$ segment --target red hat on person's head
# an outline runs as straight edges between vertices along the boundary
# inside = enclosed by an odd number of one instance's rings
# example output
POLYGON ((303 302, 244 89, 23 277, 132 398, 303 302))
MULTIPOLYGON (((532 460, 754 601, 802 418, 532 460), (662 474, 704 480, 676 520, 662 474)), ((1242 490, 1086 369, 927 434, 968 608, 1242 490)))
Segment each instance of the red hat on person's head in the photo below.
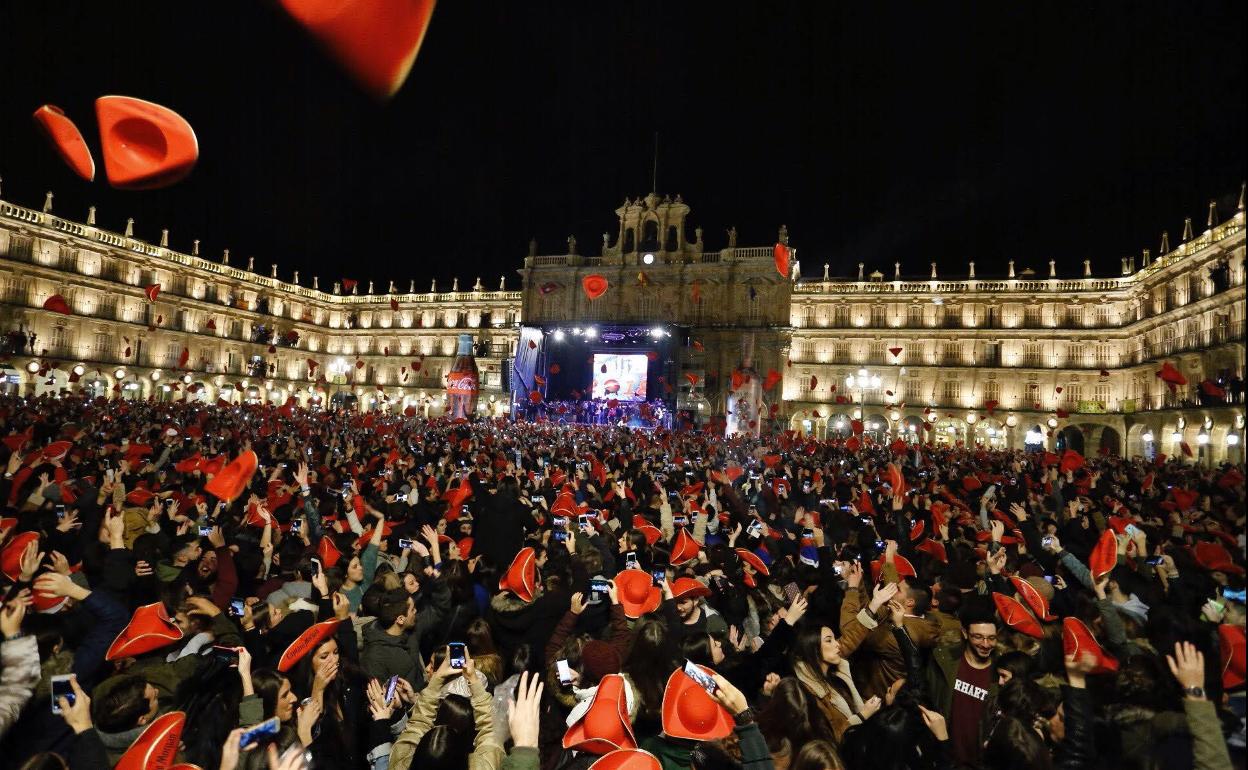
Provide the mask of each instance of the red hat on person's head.
POLYGON ((1063 622, 1063 646, 1065 654, 1079 656, 1086 652, 1094 655, 1097 660, 1096 666, 1090 673, 1096 674, 1117 672, 1119 665, 1118 661, 1106 653, 1096 640, 1089 628, 1079 619, 1072 617, 1064 617, 1063 622))
MULTIPOLYGON (((714 701, 702 686, 689 677, 682 669, 676 669, 669 678, 665 689, 661 712, 663 733, 672 738, 700 741, 727 737, 733 730, 734 720, 727 710, 714 701)), ((709 667, 698 666, 708 674, 715 674, 709 667)))
MULTIPOLYGON (((743 548, 736 548, 735 552, 744 564, 749 565, 753 572, 765 576, 769 576, 769 569, 760 557, 753 552, 743 548)), ((751 588, 756 587, 756 578, 747 570, 744 574, 744 582, 751 588)))
POLYGON ((656 756, 642 749, 621 749, 604 755, 589 766, 589 770, 662 770, 662 765, 656 756))
POLYGON ((1094 582, 1113 570, 1117 564, 1117 540, 1113 529, 1106 529, 1100 536, 1089 557, 1089 568, 1094 582))
POLYGON ((47 462, 62 460, 69 452, 73 448, 73 444, 69 441, 56 441, 43 448, 36 458, 32 453, 31 464, 34 464, 40 461, 47 462))
POLYGON ((468 560, 475 542, 473 537, 463 537, 456 543, 459 554, 461 560, 468 560))
POLYGON ((1241 687, 1246 683, 1246 654, 1245 627, 1241 625, 1235 626, 1227 624, 1220 624, 1218 630, 1223 689, 1230 690, 1241 687))
POLYGON ((948 556, 945 547, 941 542, 931 539, 927 539, 915 546, 915 550, 925 553, 934 558, 942 563, 948 563, 948 556))
POLYGON ((12 538, 0 551, 0 571, 13 582, 17 582, 21 574, 21 559, 26 549, 30 543, 39 541, 40 537, 37 532, 27 531, 19 534, 12 538))
POLYGON ((114 766, 114 770, 171 770, 173 766, 186 720, 185 712, 173 711, 162 715, 153 720, 136 740, 125 752, 114 766))
POLYGON ((1178 487, 1171 490, 1175 502, 1179 507, 1181 511, 1186 511, 1194 508, 1199 500, 1199 492, 1178 487))
POLYGON ((707 586, 694 578, 688 577, 680 577, 671 582, 670 587, 672 592, 673 598, 677 600, 687 598, 698 598, 710 596, 711 592, 707 586))
POLYGON ((1038 639, 1043 638, 1043 630, 1035 618, 1017 599, 994 591, 992 597, 998 613, 1006 625, 1015 630, 1038 639))
POLYGON ((696 559, 700 551, 701 547, 693 537, 683 528, 678 531, 674 540, 670 560, 673 565, 680 565, 696 559))
POLYGON ((644 571, 635 569, 625 569, 616 574, 615 581, 619 601, 626 617, 636 619, 657 609, 661 603, 662 597, 660 588, 653 585, 652 575, 644 571))
POLYGON ((142 606, 135 610, 129 623, 117 636, 108 649, 105 659, 111 661, 141 655, 167 646, 182 639, 183 633, 170 617, 162 601, 142 606))
POLYGON ((1059 472, 1063 473, 1072 472, 1084 467, 1084 459, 1081 454, 1072 449, 1066 449, 1061 458, 1059 465, 1059 472))
POLYGON ((662 538, 662 533, 659 528, 649 524, 634 527, 644 536, 648 545, 652 546, 662 538))
POLYGON ((292 668, 303 658, 335 634, 341 621, 337 618, 317 623, 304 630, 286 649, 282 654, 276 667, 279 672, 287 672, 292 668))
POLYGON ((970 475, 962 477, 962 485, 964 490, 968 492, 976 491, 982 488, 982 484, 976 476, 970 475))
POLYGON ((1010 580, 1020 597, 1038 619, 1048 622, 1054 621, 1059 618, 1050 614, 1048 600, 1027 580, 1018 576, 1011 576, 1010 580))
POLYGON ((256 471, 258 464, 258 460, 254 451, 246 450, 214 476, 204 487, 205 491, 228 503, 237 498, 248 485, 256 471))
POLYGON ((59 596, 36 589, 32 594, 32 604, 37 612, 45 614, 54 614, 60 611, 68 601, 68 597, 59 596))
POLYGON ((1198 564, 1206 570, 1244 575, 1245 571, 1244 567, 1235 564, 1230 553, 1219 543, 1203 541, 1195 544, 1193 551, 1194 556, 1198 564))
POLYGON ((637 744, 629 717, 625 677, 620 674, 608 674, 602 678, 588 707, 582 716, 568 728, 562 740, 563 749, 573 749, 595 754, 606 754, 616 750, 636 748, 637 744))
POLYGON ((510 591, 526 603, 532 602, 535 596, 537 572, 535 550, 531 547, 527 547, 520 550, 499 582, 499 590, 510 591))

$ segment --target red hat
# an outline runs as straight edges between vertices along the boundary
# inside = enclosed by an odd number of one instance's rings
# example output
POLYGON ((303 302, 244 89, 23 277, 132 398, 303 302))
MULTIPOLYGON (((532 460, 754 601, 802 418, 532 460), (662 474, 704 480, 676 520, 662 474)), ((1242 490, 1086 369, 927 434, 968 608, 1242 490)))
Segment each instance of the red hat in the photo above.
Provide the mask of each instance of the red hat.
POLYGON ((635 528, 643 534, 648 545, 652 546, 662 537, 662 533, 659 528, 649 524, 635 526, 635 528))
POLYGON ((39 533, 28 530, 17 535, 8 542, 0 552, 0 571, 12 581, 17 582, 21 573, 21 559, 30 542, 39 542, 39 533))
POLYGON ((926 528, 926 522, 920 519, 914 522, 909 531, 909 537, 912 542, 921 538, 926 528))
POLYGON ((1245 627, 1226 624, 1220 624, 1218 628, 1223 689, 1229 690, 1241 687, 1245 684, 1246 674, 1246 660, 1245 627))
POLYGON ((661 763, 653 754, 641 749, 621 749, 604 755, 590 766, 588 770, 661 770, 661 763))
POLYGON ((992 597, 998 613, 1007 626, 1015 630, 1036 638, 1043 638, 1043 630, 1037 621, 1017 599, 994 591, 992 597))
POLYGON ((915 546, 915 550, 923 552, 943 563, 948 563, 948 558, 946 550, 943 544, 936 540, 931 539, 927 539, 915 546))
POLYGON ((536 586, 536 556, 533 548, 527 547, 522 549, 516 556, 499 583, 500 590, 510 591, 527 603, 534 601, 536 586))
POLYGON ((1116 659, 1104 652, 1088 627, 1081 621, 1073 617, 1065 617, 1063 621, 1063 643, 1064 651, 1067 656, 1074 655, 1078 656, 1086 652, 1092 653, 1097 659, 1096 667, 1089 673, 1112 673, 1118 670, 1119 665, 1116 659))
POLYGON ((135 610, 129 623, 117 636, 108 649, 105 659, 110 661, 141 655, 169 645, 182 639, 183 633, 170 617, 163 603, 157 602, 139 607, 135 610))
POLYGON ((140 506, 146 506, 154 496, 154 493, 142 487, 133 490, 126 495, 125 501, 132 504, 140 506))
POLYGON ((69 305, 63 296, 58 294, 53 294, 46 299, 43 305, 43 309, 61 314, 68 315, 72 314, 69 305))
POLYGON ((657 609, 662 601, 661 590, 653 584, 651 574, 635 569, 625 569, 616 574, 615 580, 619 601, 626 617, 636 619, 657 609))
POLYGON ((317 548, 317 556, 321 562, 323 567, 328 568, 335 566, 342 557, 342 553, 330 537, 324 535, 319 542, 317 548))
MULTIPOLYGON (((734 719, 725 709, 712 699, 703 687, 684 673, 683 669, 676 669, 668 679, 662 704, 662 731, 669 737, 696 741, 717 739, 728 736, 733 730, 734 719)), ((707 667, 699 666, 707 675, 716 673, 707 667)))
POLYGON ((1195 507, 1199 499, 1199 492, 1178 487, 1175 487, 1172 491, 1173 498, 1175 502, 1179 507, 1181 511, 1189 510, 1195 507))
POLYGON ((1089 557, 1089 567, 1094 582, 1114 569, 1117 564, 1117 542, 1115 532, 1111 529, 1106 529, 1100 536, 1089 557))
POLYGON ((573 749, 595 754, 606 754, 616 750, 636 748, 637 744, 633 732, 628 710, 625 678, 620 674, 607 674, 602 678, 588 707, 580 718, 569 727, 563 738, 562 744, 564 749, 573 749))
MULTIPOLYGON (((760 557, 753 552, 743 548, 736 548, 735 551, 739 558, 752 569, 754 573, 760 574, 764 576, 769 576, 769 569, 760 557)), ((746 585, 752 588, 756 586, 756 580, 753 574, 748 571, 744 573, 744 578, 746 585)))
POLYGON ((964 489, 969 492, 978 490, 982 488, 982 484, 976 476, 970 475, 962 477, 962 485, 964 489))
POLYGON ((463 537, 458 541, 457 546, 461 560, 465 560, 469 559, 474 543, 474 538, 470 537, 463 537))
POLYGON ((1048 601, 1028 580, 1017 576, 1011 576, 1010 579, 1016 591, 1035 616, 1041 620, 1048 622, 1054 621, 1059 618, 1050 614, 1048 601))
MULTIPOLYGON (((68 452, 73 448, 73 444, 69 441, 56 441, 43 448, 40 454, 42 461, 50 462, 63 459, 68 452)), ((33 464, 40 460, 32 457, 31 462, 33 464)))
MULTIPOLYGON (((899 578, 912 577, 917 577, 917 572, 909 560, 900 555, 894 555, 894 565, 897 571, 899 578)), ((871 563, 873 580, 878 581, 882 572, 883 558, 882 556, 871 563)))
POLYGON ((246 450, 240 454, 237 458, 226 466, 205 485, 204 489, 218 498, 227 502, 231 502, 239 496, 249 483, 258 466, 258 460, 254 451, 246 450))
POLYGON ((886 478, 891 488, 893 496, 898 497, 904 494, 906 490, 906 485, 901 471, 897 465, 891 462, 886 465, 886 478))
POLYGON ((600 274, 591 274, 583 277, 582 282, 582 287, 585 294, 590 300, 594 300, 602 296, 608 289, 608 280, 600 274))
POLYGON ((181 711, 174 711, 162 715, 155 719, 151 723, 121 757, 115 766, 115 770, 170 770, 173 765, 179 746, 187 715, 181 711))
POLYGON ((673 565, 680 565, 690 561, 696 559, 700 551, 701 547, 693 537, 683 528, 678 531, 674 540, 670 560, 673 565))
POLYGON ((1072 449, 1067 449, 1062 455, 1059 466, 1059 472, 1063 473, 1072 472, 1084 467, 1084 459, 1081 454, 1072 449))
POLYGON ((142 190, 166 187, 179 181, 191 172, 198 158, 198 144, 193 128, 183 117, 167 107, 133 97, 110 95, 97 98, 95 107, 103 154, 105 171, 111 186, 126 190, 142 190))
POLYGON ((707 597, 711 595, 710 589, 705 585, 696 579, 688 577, 679 577, 670 584, 671 591, 674 599, 707 597))
POLYGON ((90 151, 78 128, 62 109, 54 105, 44 104, 34 112, 33 116, 60 157, 75 173, 88 182, 93 181, 95 173, 95 163, 90 151))
POLYGON ((341 621, 336 618, 311 625, 291 643, 282 654, 277 665, 277 671, 286 672, 292 668, 304 657, 334 635, 341 621))
POLYGON ((1199 565, 1209 571, 1227 572, 1241 575, 1245 575, 1245 569, 1233 562, 1231 554, 1220 544, 1213 542, 1202 542, 1195 543, 1194 550, 1194 556, 1199 565))

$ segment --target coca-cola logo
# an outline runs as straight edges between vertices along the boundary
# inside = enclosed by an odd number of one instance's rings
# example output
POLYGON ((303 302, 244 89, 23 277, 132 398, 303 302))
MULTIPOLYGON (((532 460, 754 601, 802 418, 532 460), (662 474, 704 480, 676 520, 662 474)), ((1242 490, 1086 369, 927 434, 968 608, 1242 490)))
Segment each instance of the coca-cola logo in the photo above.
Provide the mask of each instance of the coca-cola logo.
POLYGON ((448 380, 448 390, 457 391, 463 391, 478 390, 478 385, 476 378, 469 376, 458 376, 448 380))

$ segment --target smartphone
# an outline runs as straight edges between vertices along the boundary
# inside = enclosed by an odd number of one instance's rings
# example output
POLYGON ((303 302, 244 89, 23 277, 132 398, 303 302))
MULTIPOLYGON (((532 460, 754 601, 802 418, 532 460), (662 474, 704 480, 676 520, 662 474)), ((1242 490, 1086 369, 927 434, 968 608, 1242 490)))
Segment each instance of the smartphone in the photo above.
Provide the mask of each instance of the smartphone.
POLYGON ((562 528, 566 528, 568 521, 567 517, 563 516, 554 516, 551 521, 552 527, 558 529, 562 528))
POLYGON ((258 744, 263 740, 277 736, 281 728, 281 721, 275 717, 259 724, 244 732, 240 737, 240 748, 246 748, 254 744, 258 744))
POLYGON ((651 571, 652 579, 652 585, 656 587, 660 587, 666 579, 666 570, 662 569, 655 569, 651 571))
POLYGON ((1139 531, 1137 527, 1133 524, 1129 524, 1125 526, 1124 531, 1125 534, 1130 537, 1134 537, 1139 531))
POLYGON ((207 537, 211 535, 214 528, 211 526, 200 526, 199 529, 199 535, 202 537, 207 537))
POLYGON ((321 563, 318 559, 314 558, 310 560, 312 567, 312 575, 314 576, 319 575, 322 571, 322 567, 321 563))
POLYGON ((232 667, 238 666, 239 656, 238 650, 233 648, 214 645, 211 649, 211 653, 214 658, 232 667))
POLYGON ((1222 594, 1225 599, 1244 603, 1248 594, 1248 590, 1242 589, 1237 591, 1223 588, 1222 594))
POLYGON ((1055 579, 1056 578, 1052 575, 1044 575, 1044 578, 1048 583, 1053 584, 1055 579))
POLYGON ((591 520, 589 516, 585 514, 578 515, 578 524, 582 529, 586 529, 591 526, 591 520))
POLYGON ((636 552, 630 551, 625 554, 625 569, 638 569, 638 558, 636 552))
POLYGON ((609 596, 610 587, 608 581, 595 579, 590 581, 591 602, 596 603, 601 602, 603 598, 609 596))
POLYGON ((229 607, 229 615, 236 617, 242 617, 244 614, 245 606, 244 599, 236 597, 231 600, 229 607))
POLYGON ((404 538, 400 538, 398 541, 398 545, 400 549, 409 549, 413 548, 414 542, 413 540, 404 538))
POLYGON ((451 667, 455 669, 463 669, 466 664, 466 647, 465 643, 457 642, 453 642, 448 645, 448 653, 451 667))
POLYGON ((393 675, 388 681, 385 694, 385 702, 388 703, 392 702, 396 694, 399 680, 401 678, 397 675, 393 675))
POLYGON ((688 517, 684 515, 677 515, 673 517, 673 522, 674 526, 683 527, 688 526, 688 517))
POLYGON ((1146 559, 1146 564, 1153 566, 1161 566, 1164 562, 1164 556, 1155 556, 1146 559))
POLYGON ((692 679, 704 689, 709 694, 714 693, 717 687, 713 678, 697 665, 687 660, 684 667, 684 673, 692 679))
POLYGON ((399 493, 401 494, 396 494, 394 498, 395 502, 406 502, 408 499, 408 493, 399 493))
POLYGON ((1042 537, 1042 545, 1044 548, 1048 548, 1052 547, 1055 538, 1051 535, 1046 535, 1042 537))
POLYGON ((572 683, 573 679, 573 674, 566 659, 561 659, 556 661, 557 674, 561 683, 566 685, 572 683))
POLYGON ((802 539, 813 539, 814 533, 813 529, 809 528, 802 528, 801 535, 802 539))
POLYGON ((801 592, 800 588, 796 582, 790 582, 784 586, 784 594, 788 602, 792 603, 794 600, 801 592))
POLYGON ((562 543, 567 541, 569 534, 566 530, 560 529, 553 530, 552 536, 554 541, 562 543))
POLYGON ((53 714, 61 714, 62 710, 59 705, 58 700, 62 696, 66 698, 70 706, 74 705, 76 698, 71 682, 73 675, 56 675, 51 677, 51 709, 53 714))
POLYGON ((55 509, 56 515, 58 520, 63 520, 66 513, 66 506, 62 504, 56 504, 55 509))
POLYGON ((886 542, 882 540, 875 540, 874 543, 876 549, 882 551, 886 549, 886 542))
POLYGON ((747 534, 756 538, 761 538, 764 531, 764 526, 762 521, 758 519, 754 519, 748 526, 747 530, 747 534))
POLYGON ((296 534, 300 533, 302 529, 302 519, 293 519, 291 522, 290 532, 296 534))

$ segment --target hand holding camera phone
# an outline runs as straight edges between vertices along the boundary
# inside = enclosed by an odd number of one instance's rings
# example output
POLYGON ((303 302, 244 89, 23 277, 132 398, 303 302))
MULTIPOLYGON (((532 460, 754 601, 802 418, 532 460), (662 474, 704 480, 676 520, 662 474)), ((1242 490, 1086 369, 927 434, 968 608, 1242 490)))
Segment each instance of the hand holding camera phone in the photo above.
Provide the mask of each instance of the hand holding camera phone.
POLYGON ((465 667, 467 654, 466 648, 466 644, 461 642, 451 642, 448 646, 448 656, 451 668, 461 670, 465 667))

